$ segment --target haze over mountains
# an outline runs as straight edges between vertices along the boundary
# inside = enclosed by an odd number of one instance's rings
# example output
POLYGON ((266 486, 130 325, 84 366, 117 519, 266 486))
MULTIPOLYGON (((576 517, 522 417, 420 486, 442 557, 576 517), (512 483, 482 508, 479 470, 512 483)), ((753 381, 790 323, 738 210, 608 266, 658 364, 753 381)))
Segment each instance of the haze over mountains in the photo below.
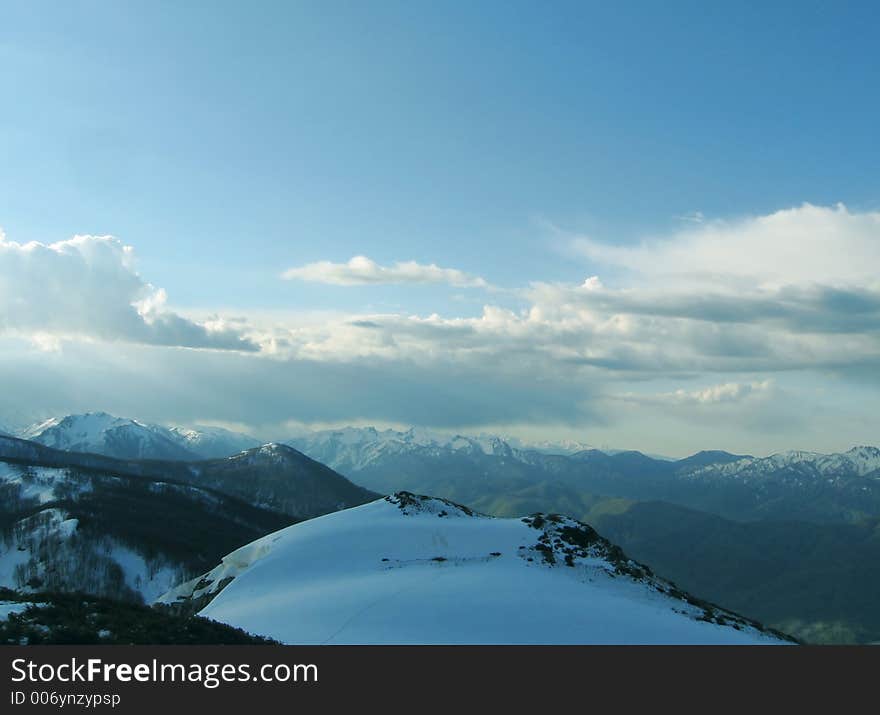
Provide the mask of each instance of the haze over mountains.
MULTIPOLYGON (((880 450, 866 446, 831 455, 794 451, 761 458, 708 450, 680 460, 658 459, 634 451, 609 453, 576 445, 525 445, 495 436, 444 435, 417 429, 404 431, 348 428, 298 435, 285 444, 272 443, 239 450, 258 441, 226 430, 169 428, 94 412, 51 420, 26 432, 35 441, 1 440, 0 465, 5 459, 4 486, 16 506, 5 514, 6 536, 6 572, 0 572, 0 585, 13 583, 17 565, 19 586, 30 578, 45 579, 47 558, 68 533, 86 535, 93 524, 97 534, 81 559, 65 556, 72 565, 93 559, 92 553, 122 554, 121 543, 142 559, 135 567, 131 554, 112 558, 124 574, 103 577, 101 589, 149 599, 183 573, 194 576, 238 546, 292 522, 370 502, 378 495, 406 491, 448 499, 496 517, 519 517, 538 512, 563 514, 590 524, 629 553, 691 592, 812 641, 871 641, 880 639, 880 615, 874 605, 880 595, 880 450), (171 545, 147 547, 152 536, 138 540, 139 519, 120 516, 167 510, 169 502, 182 516, 166 522, 171 545), (191 512, 206 535, 229 521, 228 540, 199 550, 197 561, 174 553, 190 539, 183 514, 191 512), (119 514, 102 521, 95 514, 119 514), (24 561, 9 560, 14 550, 24 561)), ((60 570, 60 583, 74 571, 60 570)))

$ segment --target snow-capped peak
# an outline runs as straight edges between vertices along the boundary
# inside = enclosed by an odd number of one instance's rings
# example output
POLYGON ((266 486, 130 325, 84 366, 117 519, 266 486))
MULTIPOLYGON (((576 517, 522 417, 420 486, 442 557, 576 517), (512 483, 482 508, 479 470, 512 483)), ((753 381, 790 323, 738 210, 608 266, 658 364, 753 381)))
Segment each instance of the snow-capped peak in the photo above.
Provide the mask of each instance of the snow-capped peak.
POLYGON ((774 454, 768 457, 748 457, 725 463, 711 464, 695 470, 690 474, 695 477, 712 475, 742 477, 761 477, 770 475, 781 470, 792 469, 799 470, 807 474, 812 473, 827 477, 861 477, 880 469, 880 448, 869 446, 857 446, 845 452, 828 454, 799 450, 793 450, 774 454))
POLYGON ((192 460, 224 456, 259 445, 258 441, 250 437, 217 427, 202 428, 166 427, 129 418, 120 418, 104 412, 91 412, 50 418, 23 431, 20 436, 59 450, 96 453, 124 459, 149 459, 192 460))

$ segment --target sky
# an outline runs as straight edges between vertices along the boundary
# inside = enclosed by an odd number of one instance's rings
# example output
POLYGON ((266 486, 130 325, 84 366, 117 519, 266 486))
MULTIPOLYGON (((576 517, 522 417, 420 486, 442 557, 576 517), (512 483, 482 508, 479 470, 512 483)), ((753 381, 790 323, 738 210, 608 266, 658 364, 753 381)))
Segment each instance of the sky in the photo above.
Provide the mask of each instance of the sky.
POLYGON ((708 448, 764 455, 786 449, 841 450, 880 442, 880 147, 877 137, 880 12, 873 3, 429 2, 0 2, 0 428, 12 430, 51 415, 97 410, 163 423, 226 425, 276 440, 304 427, 369 424, 556 439, 677 456, 708 448))

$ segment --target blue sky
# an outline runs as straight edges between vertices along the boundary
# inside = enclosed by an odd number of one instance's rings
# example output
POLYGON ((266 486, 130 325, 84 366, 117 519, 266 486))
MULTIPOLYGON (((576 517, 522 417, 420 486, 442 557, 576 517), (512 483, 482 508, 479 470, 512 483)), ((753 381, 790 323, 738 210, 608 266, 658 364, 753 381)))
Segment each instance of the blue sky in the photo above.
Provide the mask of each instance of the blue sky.
MULTIPOLYGON (((162 288, 161 310, 197 327, 218 316, 248 322, 222 330, 240 330, 265 358, 273 335, 273 360, 345 363, 388 361, 390 376, 405 362, 420 389, 443 393, 451 379, 481 382, 469 359, 492 351, 484 342, 450 351, 446 332, 412 352, 412 327, 387 327, 406 316, 438 316, 457 329, 495 309, 553 312, 528 292, 535 283, 576 286, 596 274, 605 290, 641 291, 649 303, 669 292, 671 273, 645 269, 656 254, 610 255, 607 248, 711 241, 718 230, 749 247, 762 298, 785 288, 835 287, 872 302, 876 285, 859 268, 876 255, 880 183, 877 141, 878 10, 869 3, 518 3, 219 3, 3 2, 0 7, 0 221, 7 243, 56 245, 74 235, 115 236, 135 256, 127 269, 141 277, 122 306, 162 288), (483 278, 491 291, 404 269, 393 281, 358 278, 357 285, 279 277, 284 271, 322 262, 342 264, 363 255, 382 268, 409 261, 483 278), (836 242, 805 249, 809 257, 784 274, 768 274, 766 262, 792 252, 761 252, 761 219, 791 210, 763 240, 797 248, 814 226, 829 223, 836 242), (311 330, 329 310, 343 327, 329 336, 303 338, 291 355, 277 332, 311 330), (384 344, 346 332, 353 317, 384 315, 384 344), (828 277, 811 272, 842 251, 853 259, 828 277), (803 213, 806 204, 826 212, 803 213)), ((621 374, 621 344, 596 352, 592 339, 573 347, 569 318, 557 313, 529 340, 554 342, 559 365, 541 378, 526 357, 508 379, 530 390, 546 377, 562 395, 575 389, 584 409, 539 412, 520 424, 527 393, 467 429, 498 424, 520 430, 575 433, 662 452, 671 435, 653 424, 647 404, 635 416, 619 407, 621 394, 696 394, 720 385, 772 385, 778 401, 839 413, 862 426, 828 432, 820 423, 770 439, 755 421, 767 408, 721 418, 714 437, 698 414, 699 437, 673 448, 686 451, 699 440, 756 450, 799 445, 798 434, 838 447, 879 430, 857 407, 876 364, 874 313, 845 339, 859 357, 843 367, 830 357, 832 343, 803 328, 802 312, 835 309, 828 294, 801 294, 784 359, 734 363, 732 343, 749 342, 723 321, 700 319, 702 332, 728 341, 697 359, 654 354, 657 369, 621 374), (565 371, 586 361, 592 374, 565 371), (792 359, 806 349, 816 363, 792 359)), ((9 360, 62 360, 71 364, 57 379, 74 381, 71 340, 104 340, 103 356, 157 340, 168 350, 215 350, 220 343, 175 345, 171 337, 79 328, 75 336, 42 319, 0 319, 9 360), (53 349, 30 356, 31 334, 53 349)), ((423 415, 375 409, 373 398, 330 414, 292 395, 291 414, 261 415, 205 404, 146 410, 166 420, 214 419, 268 430, 289 421, 431 421, 423 415)), ((695 305, 711 291, 692 276, 725 269, 725 255, 708 250, 675 287, 695 305)), ((763 315, 735 324, 754 345, 773 340, 781 318, 763 315)), ((45 411, 113 401, 85 385, 69 400, 32 409, 45 411)), ((641 329, 660 318, 605 296, 603 318, 640 315, 641 329)), ((656 349, 658 339, 683 340, 667 310, 670 327, 645 334, 638 344, 656 349)), ((143 396, 134 393, 109 406, 137 417, 143 396)), ((451 414, 433 426, 455 428, 451 414)), ((83 295, 81 274, 69 286, 83 295)), ((505 339, 525 327, 506 326, 505 339)))

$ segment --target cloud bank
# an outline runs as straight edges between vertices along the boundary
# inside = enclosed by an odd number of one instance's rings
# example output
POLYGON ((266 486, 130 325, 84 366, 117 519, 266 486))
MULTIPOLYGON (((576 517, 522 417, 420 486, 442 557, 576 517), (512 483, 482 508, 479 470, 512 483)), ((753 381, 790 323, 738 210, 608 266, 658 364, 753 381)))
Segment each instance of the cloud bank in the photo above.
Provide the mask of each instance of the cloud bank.
MULTIPOLYGON (((22 400, 79 399, 103 395, 107 402, 77 405, 77 409, 102 408, 161 421, 223 420, 241 423, 374 421, 454 428, 518 423, 538 429, 550 425, 605 432, 607 441, 667 453, 663 442, 704 447, 712 434, 739 435, 739 450, 772 438, 795 440, 794 446, 817 448, 820 439, 841 439, 827 448, 847 448, 850 440, 876 442, 876 419, 854 406, 875 399, 880 385, 880 214, 809 205, 727 223, 706 218, 685 231, 628 247, 572 235, 569 242, 582 258, 584 279, 570 283, 535 282, 497 293, 475 314, 461 315, 451 300, 431 314, 352 312, 319 315, 284 311, 199 321, 170 310, 163 292, 145 281, 133 270, 131 250, 110 237, 79 237, 53 245, 0 243, 0 335, 24 334, 46 348, 73 335, 116 342, 116 352, 100 346, 65 349, 66 362, 42 352, 43 385, 52 374, 54 390, 42 395, 22 376, 22 400), (78 353, 81 365, 100 363, 113 378, 106 390, 78 372, 71 358, 78 353), (614 439, 613 430, 638 429, 639 439, 614 439), (213 351, 169 351, 160 346, 211 347, 213 351)), ((345 264, 321 262, 288 271, 287 277, 343 286, 388 283, 488 286, 483 279, 432 265, 400 263, 385 267, 358 257, 345 264)))

